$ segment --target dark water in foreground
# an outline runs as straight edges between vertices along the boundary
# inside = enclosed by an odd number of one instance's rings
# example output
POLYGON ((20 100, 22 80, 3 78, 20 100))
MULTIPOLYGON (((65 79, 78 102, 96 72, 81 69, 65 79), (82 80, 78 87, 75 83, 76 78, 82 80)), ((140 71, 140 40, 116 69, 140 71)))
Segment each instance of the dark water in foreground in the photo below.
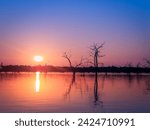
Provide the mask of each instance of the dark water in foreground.
POLYGON ((0 112, 134 112, 150 112, 150 76, 146 75, 139 76, 135 75, 128 76, 126 75, 100 75, 96 78, 94 74, 83 76, 77 74, 75 80, 71 74, 65 74, 54 73, 42 74, 38 72, 36 73, 30 73, 10 74, 4 75, 6 74, 0 74, 0 112))

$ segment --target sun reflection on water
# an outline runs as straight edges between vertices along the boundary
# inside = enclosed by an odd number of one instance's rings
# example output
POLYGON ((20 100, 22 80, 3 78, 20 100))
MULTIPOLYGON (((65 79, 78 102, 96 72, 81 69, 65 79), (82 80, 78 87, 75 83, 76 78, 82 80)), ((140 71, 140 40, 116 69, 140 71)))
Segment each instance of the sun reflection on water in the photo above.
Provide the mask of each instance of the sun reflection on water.
POLYGON ((36 81, 35 85, 36 83, 35 89, 37 93, 40 91, 40 72, 36 72, 36 81))

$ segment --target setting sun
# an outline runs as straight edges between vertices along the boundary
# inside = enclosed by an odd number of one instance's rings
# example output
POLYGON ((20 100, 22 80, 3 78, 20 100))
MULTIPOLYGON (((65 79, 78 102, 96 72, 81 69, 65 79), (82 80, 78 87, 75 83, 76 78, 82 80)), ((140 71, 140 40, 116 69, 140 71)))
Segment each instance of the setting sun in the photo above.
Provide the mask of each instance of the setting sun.
POLYGON ((42 62, 43 61, 43 57, 41 56, 34 56, 34 61, 38 62, 42 62))

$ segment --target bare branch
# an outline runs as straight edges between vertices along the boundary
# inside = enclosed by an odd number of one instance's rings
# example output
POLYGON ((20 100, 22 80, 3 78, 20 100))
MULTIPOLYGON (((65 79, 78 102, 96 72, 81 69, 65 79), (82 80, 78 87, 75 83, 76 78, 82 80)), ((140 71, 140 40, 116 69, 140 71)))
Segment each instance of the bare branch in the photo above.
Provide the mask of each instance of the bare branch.
POLYGON ((97 49, 103 48, 103 47, 105 43, 106 42, 103 43, 99 46, 97 46, 97 49))
POLYGON ((70 67, 72 67, 72 63, 70 59, 71 58, 71 54, 69 52, 69 54, 66 52, 64 52, 63 57, 67 59, 69 63, 70 67))
POLYGON ((84 64, 85 66, 89 66, 89 64, 95 65, 94 64, 91 60, 92 59, 84 58, 84 64))
POLYGON ((74 67, 78 67, 82 65, 84 60, 83 56, 80 60, 79 64, 78 64, 74 67))
POLYGON ((64 52, 63 56, 66 60, 67 58, 67 62, 68 61, 70 66, 72 69, 80 66, 83 64, 84 58, 83 57, 81 58, 79 63, 75 65, 72 64, 71 58, 71 54, 66 52, 64 52))
POLYGON ((95 67, 98 67, 99 63, 98 61, 99 59, 97 58, 103 57, 106 55, 102 55, 100 54, 103 47, 105 43, 105 42, 101 44, 97 43, 94 43, 93 45, 89 47, 90 51, 90 56, 93 57, 93 63, 95 67))

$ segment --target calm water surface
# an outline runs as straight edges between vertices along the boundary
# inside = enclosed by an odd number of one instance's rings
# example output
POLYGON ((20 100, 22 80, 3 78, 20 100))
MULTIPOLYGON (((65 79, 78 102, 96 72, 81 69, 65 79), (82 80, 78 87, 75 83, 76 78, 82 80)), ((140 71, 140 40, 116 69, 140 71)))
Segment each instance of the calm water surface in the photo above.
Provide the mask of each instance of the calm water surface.
POLYGON ((93 74, 87 74, 84 76, 77 74, 75 78, 70 74, 62 73, 63 74, 55 73, 50 73, 46 74, 38 72, 34 73, 6 74, 0 74, 0 112, 150 112, 150 76, 146 75, 138 76, 140 75, 129 75, 131 76, 123 75, 102 75, 102 74, 97 77, 93 74))

